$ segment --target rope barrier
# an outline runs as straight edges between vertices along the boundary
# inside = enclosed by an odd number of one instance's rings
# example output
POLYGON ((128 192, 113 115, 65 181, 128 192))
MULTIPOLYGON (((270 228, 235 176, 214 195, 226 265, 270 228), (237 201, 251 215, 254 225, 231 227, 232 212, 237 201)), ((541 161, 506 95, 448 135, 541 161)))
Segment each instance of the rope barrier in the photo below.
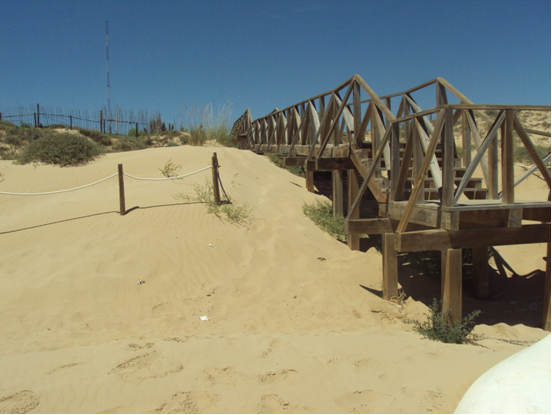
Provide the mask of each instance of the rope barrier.
MULTIPOLYGON (((0 194, 6 195, 27 196, 45 195, 61 193, 73 191, 92 186, 112 178, 118 175, 118 172, 112 175, 105 178, 92 183, 74 188, 56 191, 35 193, 27 193, 5 192, 0 192, 0 194)), ((172 180, 182 178, 195 174, 208 169, 212 168, 212 166, 209 166, 191 173, 186 174, 184 175, 166 178, 142 178, 130 175, 131 174, 123 173, 128 177, 139 180, 146 180, 155 181, 172 180)))
POLYGON ((191 175, 196 174, 202 171, 212 168, 212 166, 209 166, 202 169, 198 170, 194 172, 179 176, 170 177, 164 178, 142 178, 130 175, 131 174, 125 173, 124 174, 124 175, 137 180, 161 181, 178 179, 186 177, 191 175))
POLYGON ((0 194, 10 195, 25 196, 45 195, 52 194, 67 192, 68 192, 81 189, 87 187, 92 186, 101 182, 105 181, 118 175, 117 173, 105 178, 89 184, 74 188, 56 191, 47 192, 35 193, 24 193, 4 192, 0 192, 0 194))

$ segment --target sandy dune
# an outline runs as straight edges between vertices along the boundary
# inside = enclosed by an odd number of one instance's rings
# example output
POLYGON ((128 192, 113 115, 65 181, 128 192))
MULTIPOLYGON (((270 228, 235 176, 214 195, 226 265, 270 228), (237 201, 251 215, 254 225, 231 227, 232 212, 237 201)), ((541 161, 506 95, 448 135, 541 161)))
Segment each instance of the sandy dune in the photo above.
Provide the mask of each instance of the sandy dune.
MULTIPOLYGON (((85 167, 19 166, 0 160, 1 192, 42 192, 76 187, 115 174, 119 162, 127 173, 142 177, 162 177, 158 169, 169 159, 182 166, 181 174, 209 166, 212 152, 217 150, 224 187, 238 203, 247 203, 252 209, 250 225, 236 226, 207 213, 204 205, 174 199, 177 193, 193 194, 191 183, 203 184, 211 170, 181 180, 154 182, 125 179, 127 216, 119 216, 117 178, 75 192, 31 197, 0 195, 0 321, 0 413, 237 413, 452 412, 470 384, 489 368, 524 347, 496 340, 483 340, 482 346, 448 345, 422 339, 402 320, 409 318, 423 319, 427 303, 410 298, 402 309, 381 299, 381 255, 374 249, 355 253, 317 228, 301 211, 302 203, 323 197, 306 192, 303 180, 271 164, 267 159, 247 151, 222 148, 198 148, 182 146, 108 155, 85 167), (210 316, 210 321, 200 321, 199 316, 210 316)), ((477 326, 478 334, 524 340, 542 339, 547 333, 531 326, 499 324, 477 326)), ((526 246, 524 258, 504 256, 520 275, 543 266, 544 246, 526 246)), ((529 181, 539 191, 539 179, 529 181)))

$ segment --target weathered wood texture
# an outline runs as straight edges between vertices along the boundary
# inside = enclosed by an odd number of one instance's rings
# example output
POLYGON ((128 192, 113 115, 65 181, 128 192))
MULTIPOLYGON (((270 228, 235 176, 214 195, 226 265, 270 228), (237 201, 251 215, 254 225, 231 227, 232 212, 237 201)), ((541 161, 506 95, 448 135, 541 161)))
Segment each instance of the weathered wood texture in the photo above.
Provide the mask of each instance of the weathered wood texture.
POLYGON ((474 248, 474 266, 477 271, 474 287, 477 298, 487 298, 489 293, 485 254, 492 245, 550 242, 550 203, 537 200, 517 200, 515 189, 530 173, 514 177, 515 134, 527 151, 548 186, 550 194, 551 177, 548 165, 551 156, 541 157, 533 140, 533 136, 550 137, 550 133, 526 128, 518 115, 520 111, 550 111, 550 106, 506 105, 476 105, 443 78, 438 78, 402 92, 379 97, 360 76, 355 75, 336 88, 252 121, 248 110, 236 123, 233 129, 241 139, 239 147, 260 153, 283 153, 286 166, 304 166, 307 190, 314 192, 314 171, 332 171, 334 214, 345 213, 343 204, 342 173, 347 170, 347 222, 348 243, 351 249, 359 249, 359 234, 382 234, 384 241, 384 298, 395 294, 396 252, 441 250, 443 257, 443 298, 451 307, 455 318, 461 318, 461 284, 458 280, 458 257, 461 248, 474 248), (379 204, 379 218, 365 219, 358 217, 368 189, 379 204), (435 106, 423 110, 411 94, 426 88, 434 88, 435 106), (393 97, 400 103, 394 114, 391 108, 393 97), (526 225, 525 220, 539 221, 542 225, 526 225), (460 104, 449 104, 454 96, 460 104))

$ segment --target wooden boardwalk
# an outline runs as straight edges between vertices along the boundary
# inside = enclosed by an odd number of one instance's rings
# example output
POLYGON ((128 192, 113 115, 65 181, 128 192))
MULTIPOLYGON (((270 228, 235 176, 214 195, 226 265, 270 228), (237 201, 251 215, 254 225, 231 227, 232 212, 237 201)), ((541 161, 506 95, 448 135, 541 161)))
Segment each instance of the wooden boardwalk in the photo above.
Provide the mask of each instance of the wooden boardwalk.
POLYGON ((251 119, 249 109, 234 124, 233 131, 241 148, 260 153, 279 153, 285 156, 286 165, 305 167, 307 189, 314 192, 314 171, 330 171, 332 175, 334 212, 345 214, 349 248, 358 249, 361 234, 380 234, 382 238, 383 268, 383 297, 388 299, 398 294, 397 252, 440 250, 442 259, 442 278, 441 291, 443 308, 452 310, 453 319, 462 317, 462 248, 473 248, 474 295, 481 300, 489 297, 488 251, 491 246, 547 242, 546 267, 547 275, 544 290, 543 327, 550 332, 550 171, 548 165, 551 156, 541 157, 533 140, 537 137, 550 137, 550 133, 526 128, 521 120, 521 113, 552 110, 550 106, 475 105, 444 79, 438 78, 406 91, 379 97, 359 75, 354 76, 336 88, 255 120, 251 119), (514 153, 516 146, 525 148, 549 188, 548 201, 516 200, 515 189, 530 173, 514 178, 514 153), (366 198, 368 189, 380 208, 377 217, 360 218, 360 205, 366 198), (412 96, 434 88, 435 105, 423 110, 412 96), (348 199, 347 206, 343 206, 343 185, 345 181, 348 199), (393 114, 391 102, 398 102, 398 109, 393 114))

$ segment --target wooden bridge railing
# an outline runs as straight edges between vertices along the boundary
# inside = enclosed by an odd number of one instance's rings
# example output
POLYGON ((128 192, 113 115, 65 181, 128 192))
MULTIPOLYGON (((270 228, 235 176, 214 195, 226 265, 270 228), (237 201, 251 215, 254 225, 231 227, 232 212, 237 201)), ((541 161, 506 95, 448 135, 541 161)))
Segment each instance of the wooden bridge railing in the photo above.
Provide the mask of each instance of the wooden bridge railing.
MULTIPOLYGON (((359 249, 359 234, 381 234, 383 242, 383 297, 390 298, 397 293, 396 253, 441 249, 443 261, 442 296, 444 308, 451 308, 455 319, 461 317, 461 249, 473 248, 475 266, 486 270, 489 246, 527 243, 550 242, 550 197, 551 177, 548 163, 550 156, 542 158, 531 136, 551 137, 550 133, 527 128, 523 123, 519 112, 551 111, 551 106, 476 105, 441 77, 403 92, 379 97, 357 74, 336 88, 252 121, 248 110, 236 123, 235 128, 242 140, 240 148, 262 153, 272 152, 286 155, 286 165, 303 165, 307 174, 307 189, 314 191, 313 171, 331 171, 334 196, 334 214, 343 212, 342 171, 347 171, 348 195, 347 225, 349 247, 359 249), (514 178, 514 159, 516 146, 524 148, 547 184, 549 191, 548 201, 515 199, 515 188, 528 174, 514 178), (379 218, 359 219, 360 204, 368 187, 379 203, 379 218), (429 88, 435 88, 435 100, 430 109, 423 109, 415 98, 429 88), (537 221, 535 225, 522 224, 524 220, 537 221), (393 113, 391 104, 398 101, 397 111, 393 113)), ((478 298, 487 298, 489 291, 488 278, 483 271, 474 279, 478 298)), ((545 290, 545 327, 550 331, 549 257, 547 257, 548 286, 545 290)))

